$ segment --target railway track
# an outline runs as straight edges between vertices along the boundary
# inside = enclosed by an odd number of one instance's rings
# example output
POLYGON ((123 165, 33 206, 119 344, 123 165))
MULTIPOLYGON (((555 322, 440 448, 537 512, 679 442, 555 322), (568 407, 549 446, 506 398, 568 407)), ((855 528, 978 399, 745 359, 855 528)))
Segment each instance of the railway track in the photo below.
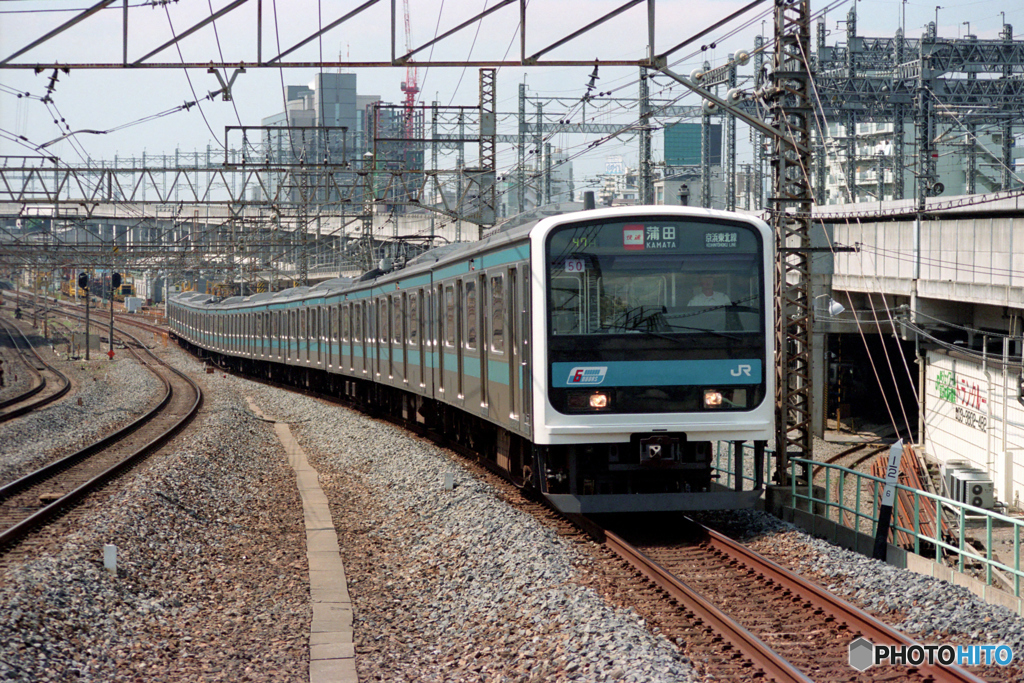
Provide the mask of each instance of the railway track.
MULTIPOLYGON (((849 644, 861 636, 874 644, 915 645, 914 641, 851 604, 720 534, 690 521, 672 541, 652 543, 637 534, 636 546, 609 531, 606 541, 610 549, 651 582, 670 601, 678 604, 677 614, 659 605, 649 604, 663 633, 692 649, 686 633, 693 614, 730 642, 768 679, 783 681, 875 681, 879 680, 972 682, 1002 680, 1006 670, 980 668, 977 675, 955 666, 874 666, 861 673, 849 665, 849 644)), ((690 653, 691 660, 709 657, 698 651, 690 653)), ((718 676, 717 662, 708 671, 718 676)))
MULTIPOLYGON (((19 327, 8 321, 0 319, 0 329, 10 342, 10 346, 18 356, 21 366, 26 368, 32 379, 28 382, 26 388, 0 402, 0 423, 14 419, 55 401, 66 395, 70 389, 71 383, 67 376, 45 361, 32 345, 19 327)), ((12 375, 7 375, 5 382, 13 381, 12 375)), ((11 373, 13 368, 9 363, 6 372, 11 373)))
POLYGON ((126 348, 159 378, 164 386, 164 395, 158 404, 136 420, 102 439, 20 478, 0 486, 0 551, 6 555, 17 554, 18 543, 41 527, 63 515, 85 497, 159 448, 182 429, 197 413, 202 401, 202 393, 198 385, 181 372, 163 362, 137 339, 122 330, 117 332, 135 342, 126 348))
MULTIPOLYGON (((376 414, 376 417, 396 422, 469 458, 508 503, 543 519, 560 536, 585 541, 584 536, 601 541, 602 565, 617 565, 615 569, 603 568, 604 578, 595 581, 595 588, 617 602, 636 609, 683 650, 693 666, 713 680, 771 680, 788 682, 893 680, 974 683, 987 680, 957 667, 927 666, 911 667, 875 666, 862 673, 849 665, 849 644, 862 635, 873 643, 914 645, 914 641, 839 598, 719 534, 695 525, 688 526, 690 537, 683 543, 637 545, 582 518, 570 519, 541 502, 522 498, 513 484, 495 474, 488 461, 439 434, 425 433, 421 425, 376 414)), ((331 396, 319 396, 333 402, 360 407, 331 396)), ((998 669, 988 672, 992 681, 1002 680, 998 669)), ((306 387, 300 393, 319 395, 306 387)), ((275 382, 259 379, 264 384, 281 386, 275 382)))
MULTIPOLYGON (((600 543, 604 576, 594 580, 594 588, 614 601, 638 611, 655 628, 679 646, 694 667, 715 681, 771 680, 784 682, 903 681, 974 683, 1005 681, 1006 670, 996 666, 969 671, 956 667, 928 666, 915 667, 875 666, 861 673, 849 665, 849 644, 861 636, 875 644, 912 645, 916 642, 855 606, 717 532, 682 517, 682 524, 656 524, 658 538, 666 526, 674 526, 673 541, 650 542, 650 534, 615 533, 584 517, 568 517, 539 501, 530 501, 517 494, 512 483, 500 478, 479 458, 474 464, 479 474, 487 477, 509 504, 544 520, 560 536, 583 542, 587 537, 600 543), (618 568, 606 569, 609 562, 617 563, 618 568)), ((464 448, 445 443, 459 454, 472 457, 464 448)))
POLYGON ((824 469, 824 464, 838 464, 848 457, 861 451, 865 451, 852 461, 842 466, 851 469, 856 469, 865 462, 870 460, 889 448, 889 444, 878 445, 877 443, 862 443, 851 447, 831 456, 822 465, 814 466, 813 474, 816 478, 824 469))

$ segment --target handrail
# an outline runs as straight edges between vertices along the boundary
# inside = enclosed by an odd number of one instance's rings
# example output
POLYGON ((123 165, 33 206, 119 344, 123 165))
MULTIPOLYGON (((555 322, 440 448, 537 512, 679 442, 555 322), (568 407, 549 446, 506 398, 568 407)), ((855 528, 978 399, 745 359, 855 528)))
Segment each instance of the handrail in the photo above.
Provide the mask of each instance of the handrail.
MULTIPOLYGON (((957 568, 962 573, 968 561, 980 563, 985 567, 985 585, 993 585, 993 572, 998 570, 1010 575, 1014 595, 1022 598, 1021 587, 1024 572, 1021 568, 1021 538, 1024 533, 1024 521, 901 484, 896 484, 897 489, 913 497, 914 526, 908 528, 902 527, 894 517, 891 530, 903 532, 915 539, 915 550, 920 550, 920 541, 933 544, 939 557, 944 551, 957 557, 957 568), (920 512, 926 505, 934 511, 936 519, 941 519, 944 510, 951 510, 956 516, 960 527, 956 540, 943 537, 941 524, 935 524, 934 535, 921 534, 920 512), (1013 527, 1013 567, 993 558, 992 530, 995 523, 1013 527), (979 554, 966 541, 967 517, 984 519, 986 533, 985 554, 979 554)), ((837 465, 799 458, 790 458, 792 501, 806 501, 809 511, 817 504, 825 505, 825 517, 830 517, 830 510, 836 510, 840 523, 844 525, 843 513, 851 513, 855 521, 853 528, 860 530, 860 520, 869 522, 872 537, 877 527, 880 495, 885 483, 883 479, 837 465), (825 467, 825 482, 823 498, 816 495, 813 480, 797 478, 798 466, 802 468, 825 467), (856 476, 856 506, 851 507, 843 500, 847 476, 856 476), (833 501, 831 481, 832 470, 837 472, 840 483, 838 496, 833 501), (871 512, 862 509, 866 504, 861 499, 861 492, 866 487, 871 489, 871 512)))

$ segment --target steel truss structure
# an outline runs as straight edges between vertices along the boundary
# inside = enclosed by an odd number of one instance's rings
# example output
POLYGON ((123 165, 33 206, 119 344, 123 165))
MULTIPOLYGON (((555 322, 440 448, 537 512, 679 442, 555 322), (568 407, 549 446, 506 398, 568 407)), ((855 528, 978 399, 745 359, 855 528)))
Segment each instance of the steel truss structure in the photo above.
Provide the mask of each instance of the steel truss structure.
MULTIPOLYGON (((775 68, 758 97, 770 106, 770 125, 752 108, 672 72, 669 61, 679 50, 764 2, 754 0, 731 15, 664 51, 655 47, 655 0, 624 0, 621 5, 540 49, 527 49, 528 6, 534 11, 541 2, 502 0, 401 55, 395 48, 403 21, 393 0, 390 4, 391 58, 377 61, 311 61, 297 58, 303 47, 382 2, 368 0, 316 29, 287 49, 269 57, 264 54, 264 0, 234 0, 164 43, 141 54, 130 54, 129 0, 100 0, 86 10, 6 56, 0 56, 0 69, 29 69, 41 72, 80 69, 200 69, 214 73, 226 100, 236 79, 249 68, 346 68, 432 66, 480 67, 479 166, 467 173, 457 172, 460 202, 472 193, 481 226, 494 222, 496 117, 495 68, 502 66, 595 66, 632 66, 667 75, 691 89, 732 117, 742 119, 773 142, 774 187, 770 213, 777 230, 778 264, 775 293, 780 312, 777 339, 779 386, 778 480, 785 480, 787 453, 810 457, 809 415, 810 375, 809 279, 810 149, 809 0, 775 0, 775 68), (519 55, 514 59, 445 61, 415 60, 416 55, 503 10, 512 18, 512 8, 518 7, 519 55), (156 61, 171 47, 245 5, 256 7, 256 20, 246 56, 242 60, 156 61), (550 59, 550 53, 641 4, 646 8, 646 35, 641 35, 637 59, 595 56, 584 59, 550 59), (77 62, 59 56, 59 35, 106 9, 119 7, 122 11, 121 60, 108 62, 77 62), (31 59, 34 54, 58 46, 55 57, 31 59)), ((411 183, 408 170, 382 171, 372 166, 354 171, 364 182, 351 182, 352 168, 246 165, 206 171, 206 185, 199 183, 195 169, 164 169, 178 193, 187 188, 191 205, 213 202, 215 178, 228 194, 222 201, 240 226, 249 218, 247 192, 265 195, 257 202, 279 213, 269 221, 308 220, 308 205, 317 195, 337 198, 343 214, 363 223, 364 235, 372 224, 372 203, 378 192, 377 173, 384 173, 389 182, 405 183, 401 192, 420 201, 435 192, 443 196, 436 184, 448 173, 416 169, 411 183), (279 212, 293 206, 298 219, 279 212)), ((136 171, 126 183, 123 169, 65 168, 52 162, 9 163, 0 169, 0 199, 18 207, 45 203, 59 208, 76 203, 85 215, 94 215, 109 201, 149 204, 146 187, 165 206, 174 194, 157 182, 152 170, 136 171)), ((708 84, 735 85, 735 66, 709 70, 708 84)), ((641 143, 649 149, 649 127, 653 109, 645 92, 640 94, 644 102, 641 143)), ((521 129, 520 135, 541 136, 548 126, 541 111, 533 130, 521 129)), ((467 142, 464 115, 460 113, 457 145, 467 142)), ((735 128, 729 124, 728 150, 735 152, 735 128)), ((617 43, 606 46, 615 55, 623 53, 624 45, 617 43)), ((643 185, 645 198, 650 193, 648 174, 643 185)), ((520 122, 525 122, 525 108, 521 99, 520 122)))
POLYGON ((907 168, 904 128, 909 121, 915 128, 915 158, 923 164, 917 170, 917 197, 937 194, 935 160, 937 128, 941 123, 961 130, 967 135, 966 152, 968 190, 973 188, 977 154, 977 131, 980 126, 996 126, 1001 134, 1000 189, 1010 189, 1013 184, 1011 151, 1014 137, 1013 128, 1024 125, 1024 41, 1013 41, 1012 25, 1004 24, 999 39, 981 40, 974 36, 957 39, 938 38, 933 22, 921 38, 907 38, 900 29, 891 39, 858 36, 855 7, 846 15, 846 45, 826 46, 824 24, 818 23, 813 69, 817 91, 816 107, 823 130, 828 120, 844 123, 845 177, 849 201, 856 201, 854 174, 858 163, 875 164, 875 160, 856 157, 856 123, 890 123, 894 126, 892 162, 895 200, 906 198, 902 169, 907 168))

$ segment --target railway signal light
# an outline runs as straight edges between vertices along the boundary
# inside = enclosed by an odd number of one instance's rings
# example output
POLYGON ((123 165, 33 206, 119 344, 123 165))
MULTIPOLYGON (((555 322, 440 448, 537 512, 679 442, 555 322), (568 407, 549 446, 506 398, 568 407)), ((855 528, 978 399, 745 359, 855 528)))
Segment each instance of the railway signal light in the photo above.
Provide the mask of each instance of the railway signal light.
POLYGON ((120 286, 122 279, 120 274, 115 272, 111 275, 112 288, 116 289, 116 288, 120 286))
POLYGON ((81 272, 78 277, 78 286, 83 289, 88 289, 89 282, 88 281, 88 276, 85 272, 81 272))

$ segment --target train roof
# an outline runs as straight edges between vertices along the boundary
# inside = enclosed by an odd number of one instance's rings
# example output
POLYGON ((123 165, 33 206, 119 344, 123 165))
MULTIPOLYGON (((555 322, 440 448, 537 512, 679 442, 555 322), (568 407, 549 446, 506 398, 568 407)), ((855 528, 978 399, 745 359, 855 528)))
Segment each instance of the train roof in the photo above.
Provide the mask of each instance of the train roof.
POLYGON ((470 248, 476 242, 457 242, 439 246, 429 250, 411 259, 406 263, 406 267, 414 266, 426 263, 434 263, 442 259, 470 248))
POLYGON ((304 294, 309 291, 310 287, 304 286, 299 286, 286 289, 276 293, 272 298, 276 300, 289 300, 299 298, 304 294))
POLYGON ((203 304, 217 301, 217 297, 205 293, 195 292, 181 292, 170 297, 184 303, 203 304))
POLYGON ((339 277, 321 282, 309 288, 310 292, 316 292, 318 293, 334 291, 346 288, 353 282, 352 278, 339 277))

